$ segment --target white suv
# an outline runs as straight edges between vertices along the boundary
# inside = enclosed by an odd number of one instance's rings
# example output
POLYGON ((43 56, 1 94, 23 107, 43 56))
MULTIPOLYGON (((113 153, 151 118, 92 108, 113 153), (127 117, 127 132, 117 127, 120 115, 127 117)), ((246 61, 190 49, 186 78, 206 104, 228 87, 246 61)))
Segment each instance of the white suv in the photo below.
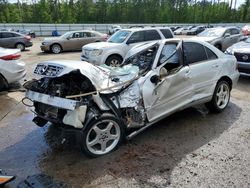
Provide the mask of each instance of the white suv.
POLYGON ((112 66, 116 66, 120 64, 123 60, 128 51, 134 46, 141 43, 148 41, 152 41, 159 40, 167 38, 173 38, 174 36, 170 28, 162 27, 157 27, 152 28, 148 27, 149 28, 137 28, 123 29, 118 31, 107 40, 107 42, 103 42, 93 43, 86 45, 82 47, 82 51, 81 60, 89 62, 98 65, 104 64, 112 66))

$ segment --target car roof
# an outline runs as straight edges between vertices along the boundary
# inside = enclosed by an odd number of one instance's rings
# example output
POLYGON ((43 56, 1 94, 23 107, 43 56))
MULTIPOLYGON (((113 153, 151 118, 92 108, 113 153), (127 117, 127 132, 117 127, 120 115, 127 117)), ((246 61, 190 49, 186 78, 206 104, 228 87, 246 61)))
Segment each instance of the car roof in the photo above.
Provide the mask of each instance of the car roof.
POLYGON ((164 29, 169 29, 170 31, 170 28, 168 27, 153 27, 147 26, 149 27, 142 27, 144 28, 140 27, 132 27, 134 28, 120 29, 122 30, 133 31, 148 30, 164 29))
POLYGON ((0 33, 12 33, 20 35, 23 35, 19 33, 14 31, 0 31, 0 33))

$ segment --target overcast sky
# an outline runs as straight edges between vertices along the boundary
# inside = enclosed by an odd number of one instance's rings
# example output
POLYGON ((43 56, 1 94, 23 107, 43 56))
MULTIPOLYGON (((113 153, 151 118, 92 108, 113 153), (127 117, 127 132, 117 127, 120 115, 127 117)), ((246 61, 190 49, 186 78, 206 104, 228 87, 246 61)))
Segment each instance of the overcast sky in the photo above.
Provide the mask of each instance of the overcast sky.
MULTIPOLYGON (((247 0, 237 0, 237 5, 236 6, 237 8, 247 0)), ((14 3, 18 1, 16 0, 8 0, 8 2, 14 3)), ((234 4, 235 0, 233 0, 233 6, 234 8, 234 4)), ((26 0, 24 1, 28 1, 30 0, 26 0)), ((21 1, 23 0, 19 0, 21 1)), ((224 0, 220 0, 222 1, 224 0)))

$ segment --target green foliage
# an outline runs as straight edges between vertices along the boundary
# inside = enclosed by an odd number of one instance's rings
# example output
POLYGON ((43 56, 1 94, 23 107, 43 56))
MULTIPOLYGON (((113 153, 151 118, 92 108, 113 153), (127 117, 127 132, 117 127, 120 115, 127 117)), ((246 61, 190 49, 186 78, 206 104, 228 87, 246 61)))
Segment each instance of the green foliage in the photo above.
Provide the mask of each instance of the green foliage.
POLYGON ((6 0, 0 0, 0 22, 3 23, 208 23, 231 22, 250 22, 250 0, 246 0, 237 10, 235 7, 237 0, 220 1, 218 0, 140 0, 62 0, 41 0, 25 1, 30 3, 24 3, 24 1, 19 1, 16 3, 10 3, 6 0))

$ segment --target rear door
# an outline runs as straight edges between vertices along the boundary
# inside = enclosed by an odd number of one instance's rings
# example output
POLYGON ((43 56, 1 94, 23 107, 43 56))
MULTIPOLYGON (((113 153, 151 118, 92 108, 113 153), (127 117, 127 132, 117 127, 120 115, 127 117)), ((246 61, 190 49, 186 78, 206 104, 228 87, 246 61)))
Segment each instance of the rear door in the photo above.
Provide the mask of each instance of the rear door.
POLYGON ((15 47, 15 40, 14 36, 15 37, 13 33, 7 32, 1 32, 0 41, 0 46, 3 47, 7 48, 11 48, 15 47))
POLYGON ((80 48, 85 45, 90 43, 95 42, 96 37, 94 33, 86 32, 81 32, 80 43, 80 48))
POLYGON ((63 43, 63 49, 66 50, 72 51, 75 50, 80 50, 81 48, 81 42, 80 38, 81 32, 75 32, 67 39, 62 39, 64 40, 63 43))
POLYGON ((213 92, 214 84, 217 80, 217 76, 222 65, 219 61, 218 58, 214 52, 210 49, 203 45, 199 43, 193 42, 186 42, 183 44, 184 52, 184 60, 185 64, 189 66, 190 70, 188 74, 190 78, 194 89, 194 93, 193 100, 196 100, 204 98, 210 96, 213 92))
POLYGON ((230 30, 231 34, 232 41, 231 45, 235 43, 239 42, 240 38, 241 35, 239 30, 235 28, 234 28, 230 30))

